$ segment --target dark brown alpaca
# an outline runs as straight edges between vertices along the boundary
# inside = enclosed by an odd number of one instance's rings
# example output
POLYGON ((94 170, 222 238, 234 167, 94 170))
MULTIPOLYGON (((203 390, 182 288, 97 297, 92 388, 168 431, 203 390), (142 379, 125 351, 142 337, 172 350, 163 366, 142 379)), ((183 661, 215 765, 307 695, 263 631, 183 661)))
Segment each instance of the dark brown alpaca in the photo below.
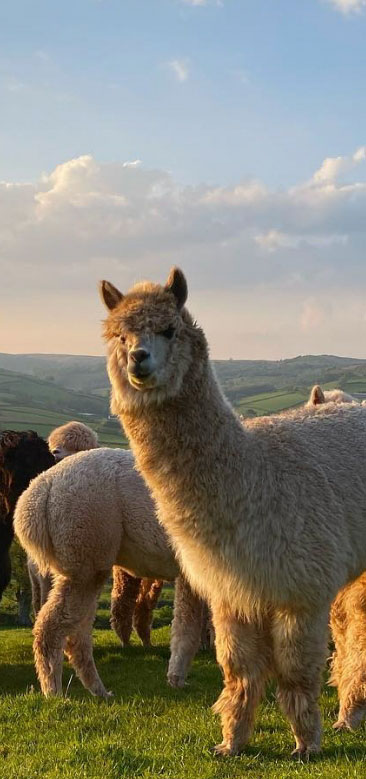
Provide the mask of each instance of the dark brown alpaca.
POLYGON ((46 442, 34 431, 16 432, 9 429, 0 433, 0 600, 10 581, 11 574, 10 548, 14 536, 13 523, 13 515, 16 503, 20 495, 27 487, 32 478, 53 465, 55 461, 49 450, 46 442))

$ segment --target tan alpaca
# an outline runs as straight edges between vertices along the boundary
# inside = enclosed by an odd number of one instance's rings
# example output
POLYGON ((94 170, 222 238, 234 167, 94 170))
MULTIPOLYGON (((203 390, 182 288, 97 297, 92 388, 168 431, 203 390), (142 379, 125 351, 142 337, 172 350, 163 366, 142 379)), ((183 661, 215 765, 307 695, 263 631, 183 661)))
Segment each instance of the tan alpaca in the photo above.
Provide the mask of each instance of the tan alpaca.
POLYGON ((76 453, 82 451, 93 449, 99 447, 98 438, 97 433, 88 426, 78 421, 71 421, 54 429, 50 434, 48 438, 48 445, 51 452, 55 458, 56 462, 58 462, 65 457, 76 453))
MULTIPOLYGON (((97 434, 88 426, 78 421, 71 421, 54 429, 50 434, 47 441, 51 453, 57 462, 68 456, 75 454, 76 452, 93 449, 99 446, 97 434)), ((47 600, 52 584, 52 576, 50 572, 46 572, 42 575, 34 561, 28 558, 27 565, 32 591, 32 604, 34 617, 36 617, 40 609, 47 600)))
MULTIPOLYGON (((154 609, 158 601, 163 584, 161 580, 135 578, 118 566, 113 566, 113 586, 111 600, 111 625, 124 647, 129 645, 133 625, 145 648, 151 645, 151 627, 154 609)), ((54 429, 49 436, 48 443, 51 452, 57 462, 80 451, 92 449, 99 447, 97 434, 88 426, 78 421, 71 421, 54 429)), ((32 598, 33 610, 35 617, 47 598, 52 584, 52 578, 50 574, 41 575, 36 565, 32 560, 28 560, 28 570, 32 588, 32 598)))
MULTIPOLYGON (((335 647, 332 658, 330 683, 337 687, 340 702, 338 718, 334 725, 334 729, 354 729, 359 725, 366 714, 366 572, 355 581, 342 588, 333 602, 330 614, 330 624, 335 647)), ((308 403, 310 407, 330 402, 346 402, 353 403, 357 402, 352 396, 344 393, 340 390, 324 391, 317 385, 312 391, 308 403)))
POLYGON ((54 576, 54 584, 47 600, 38 614, 34 628, 34 652, 37 672, 43 694, 48 695, 62 693, 62 658, 64 649, 85 687, 95 695, 107 696, 94 664, 91 632, 100 591, 114 564, 122 567, 137 577, 170 580, 176 579, 176 586, 168 680, 172 686, 183 687, 188 668, 200 644, 203 605, 180 573, 177 561, 163 529, 158 522, 148 489, 134 467, 134 459, 130 451, 99 448, 66 458, 34 480, 21 496, 15 510, 14 529, 23 547, 42 572, 50 569, 54 576))
POLYGON ((225 687, 215 707, 222 719, 223 739, 216 752, 235 755, 243 748, 250 736, 255 710, 268 676, 277 678, 279 701, 293 728, 298 755, 320 750, 321 722, 317 700, 326 653, 330 604, 341 587, 366 569, 366 413, 359 404, 326 404, 326 412, 303 409, 242 424, 219 389, 210 363, 205 335, 184 306, 188 290, 182 271, 173 269, 165 287, 147 282, 135 286, 125 297, 108 281, 101 284, 102 297, 109 311, 103 332, 108 343, 108 371, 112 386, 112 411, 119 414, 134 451, 138 467, 152 491, 160 520, 172 539, 185 573, 202 597, 209 600, 212 609, 218 660, 224 669, 225 687))

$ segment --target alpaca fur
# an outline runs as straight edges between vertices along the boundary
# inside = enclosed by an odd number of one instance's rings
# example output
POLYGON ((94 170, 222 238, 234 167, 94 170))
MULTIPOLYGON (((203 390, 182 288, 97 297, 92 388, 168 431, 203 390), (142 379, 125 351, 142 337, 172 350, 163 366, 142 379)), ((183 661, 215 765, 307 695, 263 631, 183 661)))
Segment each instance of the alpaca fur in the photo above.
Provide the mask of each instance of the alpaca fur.
POLYGON ((316 406, 331 403, 357 403, 354 397, 344 392, 340 389, 326 390, 323 391, 320 385, 314 385, 311 391, 309 399, 305 407, 312 409, 316 406))
MULTIPOLYGON (((366 576, 364 572, 358 579, 342 588, 333 602, 330 613, 330 625, 335 647, 331 662, 331 673, 330 684, 338 688, 339 702, 339 709, 338 718, 334 725, 337 730, 352 730, 359 726, 366 713, 366 576)), ((312 389, 308 405, 312 406, 332 402, 346 402, 353 403, 357 402, 354 398, 338 389, 328 392, 317 386, 312 389)))
POLYGON ((215 631, 217 658, 224 671, 224 689, 214 709, 221 714, 223 741, 215 750, 220 754, 237 754, 250 737, 256 707, 269 675, 277 679, 279 701, 291 724, 296 744, 295 754, 307 757, 320 749, 321 721, 317 700, 326 653, 330 604, 341 587, 361 574, 366 567, 366 413, 359 404, 325 404, 326 412, 302 408, 282 415, 255 419, 243 425, 221 392, 208 357, 208 346, 203 332, 186 309, 187 285, 182 271, 173 268, 165 287, 147 282, 135 286, 125 297, 109 282, 101 282, 101 294, 109 313, 103 329, 108 346, 108 371, 112 386, 112 410, 118 413, 133 450, 137 466, 151 490, 158 509, 158 516, 171 538, 182 567, 194 589, 211 604, 215 631))
POLYGON ((54 584, 47 600, 38 614, 34 628, 34 652, 37 672, 43 694, 50 695, 62 692, 62 655, 64 649, 85 687, 95 695, 106 697, 107 693, 94 665, 91 634, 98 596, 113 565, 121 566, 134 576, 153 579, 176 580, 176 592, 168 680, 172 686, 182 686, 191 661, 199 646, 201 626, 202 603, 180 574, 178 564, 163 529, 158 522, 149 492, 134 466, 133 454, 129 451, 100 448, 65 458, 52 469, 34 480, 18 502, 15 513, 15 530, 21 544, 42 573, 52 570, 54 584))
POLYGON ((78 421, 71 421, 63 425, 54 429, 50 434, 48 438, 48 442, 49 448, 54 457, 57 462, 65 457, 81 451, 92 449, 99 447, 98 438, 97 434, 88 426, 78 421))
MULTIPOLYGON (((111 625, 124 647, 129 645, 133 625, 145 648, 151 645, 151 628, 153 616, 153 610, 157 603, 163 584, 163 580, 144 580, 140 578, 133 577, 118 566, 113 566, 113 585, 111 601, 111 625)), ((56 462, 79 451, 83 451, 99 447, 97 434, 88 426, 78 421, 71 421, 53 430, 48 439, 49 448, 55 458, 56 462)), ((47 599, 52 580, 49 575, 42 577, 34 563, 30 562, 29 567, 29 573, 32 584, 34 615, 47 599)))
MULTIPOLYGON (((54 429, 50 434, 48 438, 48 447, 56 462, 77 452, 95 448, 99 446, 97 434, 88 426, 78 421, 71 421, 54 429)), ((41 574, 35 562, 28 558, 27 562, 28 572, 31 584, 32 594, 32 604, 34 617, 36 617, 40 609, 47 599, 52 585, 52 576, 50 572, 41 574)))
POLYGON ((55 461, 48 449, 46 442, 33 431, 18 432, 7 430, 0 433, 0 600, 11 579, 11 571, 10 548, 14 536, 13 523, 13 515, 17 499, 26 488, 31 480, 42 471, 54 465, 55 461))

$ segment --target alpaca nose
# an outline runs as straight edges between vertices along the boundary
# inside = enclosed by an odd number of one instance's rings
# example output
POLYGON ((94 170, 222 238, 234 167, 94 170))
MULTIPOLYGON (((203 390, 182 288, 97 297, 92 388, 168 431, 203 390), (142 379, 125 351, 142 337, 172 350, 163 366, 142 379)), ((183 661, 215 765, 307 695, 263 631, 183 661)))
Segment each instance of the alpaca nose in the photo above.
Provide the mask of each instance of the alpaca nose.
POLYGON ((149 352, 142 348, 137 348, 139 349, 134 350, 129 353, 129 358, 130 356, 131 360, 137 364, 139 364, 150 357, 150 356, 149 352))

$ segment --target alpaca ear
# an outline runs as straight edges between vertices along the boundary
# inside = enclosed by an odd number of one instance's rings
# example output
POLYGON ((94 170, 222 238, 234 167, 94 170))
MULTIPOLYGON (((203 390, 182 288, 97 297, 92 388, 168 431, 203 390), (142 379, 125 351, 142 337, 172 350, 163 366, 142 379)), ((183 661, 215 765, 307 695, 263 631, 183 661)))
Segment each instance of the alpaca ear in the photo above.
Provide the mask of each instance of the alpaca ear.
POLYGON ((319 405, 324 403, 325 401, 325 397, 323 392, 320 386, 319 385, 315 385, 312 389, 310 396, 310 404, 313 405, 319 405))
POLYGON ((177 267, 173 267, 170 272, 168 279, 165 285, 165 290, 173 293, 176 299, 178 309, 180 310, 184 305, 187 299, 188 293, 188 289, 186 280, 184 275, 182 271, 177 267))
POLYGON ((102 280, 99 284, 99 290, 101 298, 108 310, 113 310, 123 299, 123 295, 116 287, 106 280, 102 280))

